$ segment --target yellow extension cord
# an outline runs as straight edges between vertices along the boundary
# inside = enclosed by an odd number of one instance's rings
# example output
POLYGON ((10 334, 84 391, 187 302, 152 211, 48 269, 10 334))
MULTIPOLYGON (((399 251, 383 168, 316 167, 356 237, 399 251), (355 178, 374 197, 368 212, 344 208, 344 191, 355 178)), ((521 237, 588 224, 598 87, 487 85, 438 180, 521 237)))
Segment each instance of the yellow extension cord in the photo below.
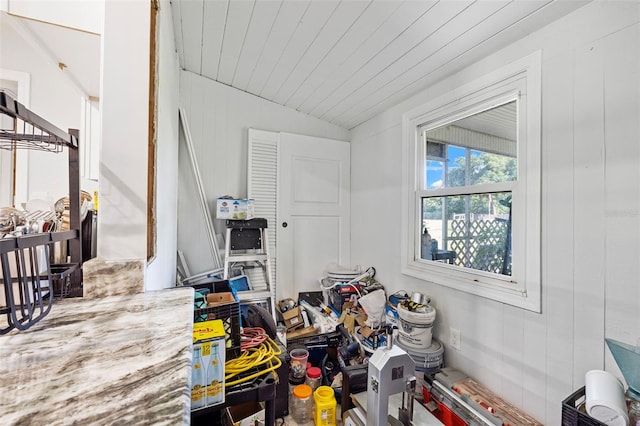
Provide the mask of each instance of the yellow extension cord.
POLYGON ((242 353, 239 357, 229 360, 225 364, 225 386, 231 386, 248 381, 269 372, 274 371, 282 365, 282 361, 278 358, 282 352, 279 346, 271 338, 267 338, 267 340, 254 348, 250 348, 242 353), (252 368, 268 364, 268 367, 248 376, 237 379, 233 381, 228 380, 252 368))

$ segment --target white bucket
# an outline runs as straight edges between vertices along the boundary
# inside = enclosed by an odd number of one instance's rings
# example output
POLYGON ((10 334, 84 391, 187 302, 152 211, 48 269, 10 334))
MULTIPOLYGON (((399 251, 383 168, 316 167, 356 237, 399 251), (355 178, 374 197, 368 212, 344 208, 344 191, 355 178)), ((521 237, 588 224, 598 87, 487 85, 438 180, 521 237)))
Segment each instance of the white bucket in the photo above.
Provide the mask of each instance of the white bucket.
POLYGON ((433 338, 432 343, 427 349, 422 349, 418 350, 410 348, 405 345, 398 339, 398 346, 406 351, 415 363, 415 370, 428 373, 437 372, 444 364, 444 347, 439 341, 433 338))
POLYGON ((435 320, 436 312, 435 308, 428 306, 427 312, 413 312, 409 311, 403 306, 399 304, 397 310, 399 317, 398 323, 399 325, 399 339, 402 344, 410 348, 421 349, 426 349, 430 347, 432 343, 432 327, 435 320))
POLYGON ((602 370, 590 370, 585 375, 585 388, 586 412, 595 419, 609 426, 625 426, 629 425, 624 387, 620 380, 610 373, 602 370))

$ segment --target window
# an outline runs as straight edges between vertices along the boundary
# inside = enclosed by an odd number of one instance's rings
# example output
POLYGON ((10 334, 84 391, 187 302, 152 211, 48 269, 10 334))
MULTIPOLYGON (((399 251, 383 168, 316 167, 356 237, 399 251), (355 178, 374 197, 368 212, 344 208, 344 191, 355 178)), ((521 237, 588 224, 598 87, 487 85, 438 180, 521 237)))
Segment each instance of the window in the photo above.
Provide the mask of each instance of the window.
POLYGON ((538 312, 540 307, 540 55, 537 53, 459 88, 448 95, 432 101, 405 114, 403 118, 403 144, 406 175, 404 182, 403 207, 405 211, 403 227, 403 273, 436 283, 538 312))
POLYGON ((517 180, 517 100, 437 128, 421 131, 420 136, 426 152, 425 191, 421 194, 422 216, 421 259, 447 261, 451 264, 504 275, 511 275, 511 206, 512 190, 517 180))

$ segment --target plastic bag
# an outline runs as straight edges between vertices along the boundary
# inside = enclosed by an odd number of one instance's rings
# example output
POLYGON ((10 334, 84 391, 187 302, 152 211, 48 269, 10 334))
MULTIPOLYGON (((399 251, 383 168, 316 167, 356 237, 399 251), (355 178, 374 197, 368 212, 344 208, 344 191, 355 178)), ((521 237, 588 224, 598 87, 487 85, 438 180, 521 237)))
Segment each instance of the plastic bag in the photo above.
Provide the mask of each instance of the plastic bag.
POLYGON ((377 328, 385 322, 385 317, 386 295, 383 289, 378 289, 359 298, 359 303, 365 310, 368 316, 366 321, 366 325, 373 329, 377 328))

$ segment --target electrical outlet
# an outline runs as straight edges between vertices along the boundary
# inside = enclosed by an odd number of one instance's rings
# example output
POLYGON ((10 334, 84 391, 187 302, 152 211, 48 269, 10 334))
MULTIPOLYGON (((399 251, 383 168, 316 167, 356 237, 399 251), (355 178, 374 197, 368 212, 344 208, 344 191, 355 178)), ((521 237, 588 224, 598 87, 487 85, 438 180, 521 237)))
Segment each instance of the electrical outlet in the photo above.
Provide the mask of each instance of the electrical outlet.
POLYGON ((461 333, 459 329, 454 328, 450 328, 450 342, 449 342, 452 347, 457 350, 461 350, 461 333))

